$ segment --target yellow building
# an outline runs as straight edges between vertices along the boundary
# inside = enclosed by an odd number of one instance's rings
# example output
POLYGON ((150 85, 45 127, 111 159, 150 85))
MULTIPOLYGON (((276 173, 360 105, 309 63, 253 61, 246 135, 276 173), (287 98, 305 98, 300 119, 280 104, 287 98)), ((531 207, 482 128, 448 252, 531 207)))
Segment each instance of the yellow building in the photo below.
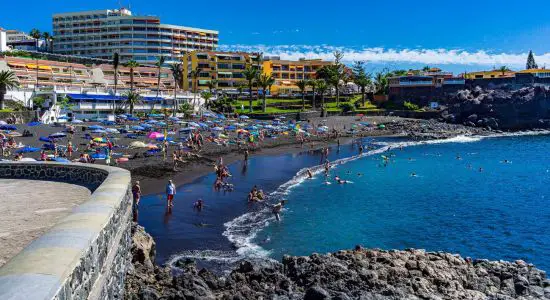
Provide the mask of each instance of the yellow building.
POLYGON ((535 77, 542 78, 549 78, 550 76, 550 69, 540 68, 538 69, 531 69, 523 70, 516 73, 523 74, 531 74, 535 77))
POLYGON ((490 71, 483 71, 467 73, 464 75, 465 79, 484 79, 503 78, 508 78, 515 77, 515 72, 511 71, 507 71, 503 72, 499 70, 494 70, 490 71))
POLYGON ((313 59, 311 60, 301 59, 297 61, 281 60, 278 58, 266 58, 263 63, 263 74, 270 75, 275 79, 275 83, 271 89, 271 95, 289 95, 294 92, 298 92, 300 91, 296 84, 299 80, 307 80, 314 79, 317 71, 324 66, 333 64, 332 62, 324 61, 320 59, 313 59))
POLYGON ((243 72, 248 66, 260 68, 259 58, 259 54, 254 53, 236 52, 200 51, 193 51, 184 55, 183 59, 183 90, 194 91, 197 84, 196 91, 209 90, 209 83, 213 81, 218 82, 214 85, 218 91, 223 91, 227 93, 237 93, 239 86, 244 86, 243 90, 247 91, 247 85, 248 83, 244 77, 243 72), (196 70, 199 70, 199 74, 195 81, 191 73, 196 70))

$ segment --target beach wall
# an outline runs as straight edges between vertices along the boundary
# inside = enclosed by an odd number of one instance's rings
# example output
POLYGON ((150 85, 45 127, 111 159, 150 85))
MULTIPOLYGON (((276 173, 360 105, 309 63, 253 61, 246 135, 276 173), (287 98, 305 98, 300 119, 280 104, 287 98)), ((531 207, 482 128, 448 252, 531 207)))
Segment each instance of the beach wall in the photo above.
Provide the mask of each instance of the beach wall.
MULTIPOLYGON (((67 182, 88 187, 92 192, 89 200, 75 207, 70 215, 62 219, 42 236, 36 239, 0 269, 0 299, 121 299, 124 291, 125 274, 130 263, 132 208, 132 198, 130 188, 131 177, 129 171, 118 168, 94 165, 27 162, 1 162, 0 167, 0 178, 15 178, 67 182)), ((63 197, 63 191, 59 191, 59 197, 63 197)))
POLYGON ((32 121, 38 117, 38 112, 36 111, 19 111, 15 112, 0 112, 0 120, 5 120, 14 116, 17 117, 18 121, 25 123, 32 121))

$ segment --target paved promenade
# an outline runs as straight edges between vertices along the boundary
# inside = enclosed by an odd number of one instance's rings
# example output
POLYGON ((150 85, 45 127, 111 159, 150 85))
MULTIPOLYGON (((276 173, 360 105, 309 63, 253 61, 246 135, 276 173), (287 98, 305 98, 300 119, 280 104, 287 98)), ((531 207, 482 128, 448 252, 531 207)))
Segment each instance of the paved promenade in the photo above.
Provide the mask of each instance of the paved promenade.
POLYGON ((91 192, 86 188, 81 186, 58 182, 17 179, 0 179, 0 267, 6 263, 9 259, 19 253, 23 248, 50 228, 60 219, 68 215, 73 207, 89 199, 91 192))

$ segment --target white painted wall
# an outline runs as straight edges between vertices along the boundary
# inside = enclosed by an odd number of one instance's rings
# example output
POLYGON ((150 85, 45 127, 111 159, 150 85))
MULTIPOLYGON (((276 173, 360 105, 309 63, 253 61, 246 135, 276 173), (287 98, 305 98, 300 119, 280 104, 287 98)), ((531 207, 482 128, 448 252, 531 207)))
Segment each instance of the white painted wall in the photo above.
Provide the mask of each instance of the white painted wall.
POLYGON ((5 31, 0 30, 0 52, 4 52, 8 50, 7 45, 7 36, 5 31))

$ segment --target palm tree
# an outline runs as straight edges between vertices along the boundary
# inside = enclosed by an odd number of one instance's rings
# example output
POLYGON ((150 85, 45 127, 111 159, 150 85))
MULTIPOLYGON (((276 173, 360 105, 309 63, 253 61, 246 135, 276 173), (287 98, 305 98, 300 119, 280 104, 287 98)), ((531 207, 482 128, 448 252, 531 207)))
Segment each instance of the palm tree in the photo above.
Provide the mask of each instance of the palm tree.
POLYGON ((201 68, 197 67, 189 73, 193 80, 193 86, 192 90, 194 95, 193 96, 193 107, 195 106, 196 100, 196 96, 198 88, 198 79, 202 70, 201 68))
POLYGON ((429 66, 424 66, 422 70, 422 71, 426 72, 430 71, 431 67, 429 66))
MULTIPOLYGON (((118 76, 119 59, 119 54, 115 52, 113 55, 113 59, 112 63, 114 70, 114 96, 116 99, 117 94, 118 76)), ((113 114, 115 114, 115 102, 113 99, 113 114)))
POLYGON ((316 81, 316 85, 319 95, 320 93, 321 99, 321 107, 324 112, 325 101, 324 97, 325 95, 325 93, 328 88, 328 86, 325 80, 323 79, 317 79, 316 81))
POLYGON ((334 62, 335 71, 331 77, 330 81, 334 85, 336 93, 336 106, 339 107, 340 93, 340 88, 339 90, 340 82, 345 79, 346 74, 345 71, 345 67, 343 63, 342 62, 344 55, 343 53, 339 51, 335 51, 333 54, 335 58, 335 64, 334 62))
POLYGON ((46 52, 50 51, 49 50, 49 45, 51 41, 51 35, 47 32, 43 32, 42 35, 43 39, 44 38, 46 45, 46 52))
POLYGON ((379 94, 385 95, 387 90, 388 84, 388 82, 387 73, 382 72, 378 72, 375 76, 375 85, 376 93, 379 94))
POLYGON ((213 96, 214 94, 214 90, 217 89, 218 81, 214 79, 209 81, 207 86, 208 86, 209 91, 213 96))
POLYGON ((156 64, 157 68, 157 91, 156 96, 158 99, 159 95, 160 89, 161 73, 162 65, 164 65, 165 61, 165 57, 164 56, 160 56, 156 64))
POLYGON ((297 87, 300 89, 302 98, 302 110, 305 110, 305 90, 308 84, 308 82, 304 80, 298 80, 300 81, 296 82, 297 87))
POLYGON ((135 105, 136 105, 142 102, 141 97, 139 94, 132 91, 130 91, 123 95, 126 98, 124 102, 125 107, 128 107, 130 115, 133 115, 135 105))
POLYGON ((262 95, 263 101, 262 105, 263 107, 263 111, 265 114, 267 108, 266 99, 267 92, 275 82, 274 78, 271 75, 263 74, 258 77, 257 82, 258 86, 262 88, 262 95))
POLYGON ((35 28, 31 30, 29 35, 33 38, 35 39, 36 52, 37 50, 38 52, 39 44, 39 40, 42 36, 41 32, 37 29, 35 28))
POLYGON ((172 73, 174 80, 174 114, 176 113, 177 109, 177 93, 178 85, 181 85, 182 81, 182 63, 175 63, 170 65, 170 69, 172 73))
POLYGON ((242 94, 244 89, 244 85, 240 82, 238 82, 236 88, 238 92, 238 96, 239 98, 242 94))
POLYGON ((312 89, 313 96, 312 101, 312 108, 315 109, 316 105, 316 93, 317 81, 314 79, 307 81, 307 85, 311 87, 312 89))
POLYGON ((130 91, 133 91, 134 89, 134 68, 135 68, 139 67, 139 63, 134 60, 128 60, 130 61, 126 62, 125 66, 130 69, 130 91))
POLYGON ((210 99, 212 98, 213 94, 209 91, 204 91, 201 93, 201 97, 205 100, 205 106, 208 110, 209 109, 211 104, 210 103, 210 99))
POLYGON ((4 101, 5 95, 7 92, 7 90, 10 90, 18 86, 18 80, 14 72, 12 71, 0 71, 0 110, 1 110, 5 109, 5 105, 4 101))
POLYGON ((258 69, 248 66, 242 73, 248 83, 249 93, 249 111, 252 112, 252 101, 253 94, 252 90, 253 86, 255 80, 257 80, 258 74, 258 69))
POLYGON ((511 70, 506 66, 502 66, 497 70, 500 71, 502 74, 503 77, 507 71, 508 72, 511 70))

